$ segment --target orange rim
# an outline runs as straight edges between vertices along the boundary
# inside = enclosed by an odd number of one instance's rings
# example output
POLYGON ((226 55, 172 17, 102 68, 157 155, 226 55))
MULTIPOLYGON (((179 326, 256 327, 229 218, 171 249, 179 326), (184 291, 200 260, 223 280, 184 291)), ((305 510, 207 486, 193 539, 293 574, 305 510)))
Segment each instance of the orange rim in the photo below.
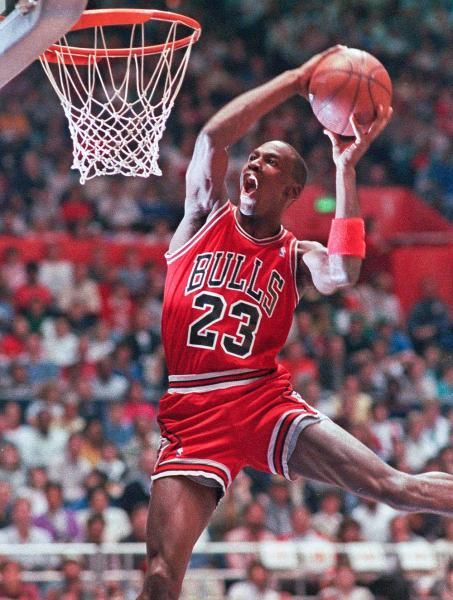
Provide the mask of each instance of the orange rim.
POLYGON ((131 55, 149 55, 161 53, 166 48, 180 49, 198 41, 201 34, 201 27, 198 21, 185 15, 171 12, 148 9, 98 9, 85 11, 70 31, 94 28, 100 26, 140 25, 152 20, 164 21, 182 24, 193 29, 193 33, 180 39, 171 42, 140 47, 129 48, 87 48, 68 46, 64 46, 58 43, 51 45, 41 57, 49 62, 58 62, 62 59, 67 64, 87 64, 94 59, 96 61, 108 57, 127 57, 131 55))

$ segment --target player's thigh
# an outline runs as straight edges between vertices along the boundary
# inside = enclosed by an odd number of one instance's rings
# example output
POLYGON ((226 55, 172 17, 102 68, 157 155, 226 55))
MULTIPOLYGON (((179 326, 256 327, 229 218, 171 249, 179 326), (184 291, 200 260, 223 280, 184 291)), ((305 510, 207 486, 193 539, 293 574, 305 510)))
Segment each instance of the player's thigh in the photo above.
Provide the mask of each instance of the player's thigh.
POLYGON ((336 485, 357 494, 378 499, 385 499, 399 480, 397 471, 384 462, 366 446, 343 429, 331 421, 326 419, 311 425, 304 429, 299 436, 295 449, 289 461, 290 472, 312 479, 336 485))
POLYGON ((147 529, 147 550, 149 559, 159 558, 173 566, 175 570, 184 569, 190 558, 193 547, 200 535, 207 525, 217 502, 217 493, 216 489, 196 483, 188 478, 181 476, 179 477, 166 477, 158 479, 153 482, 149 507, 147 529))

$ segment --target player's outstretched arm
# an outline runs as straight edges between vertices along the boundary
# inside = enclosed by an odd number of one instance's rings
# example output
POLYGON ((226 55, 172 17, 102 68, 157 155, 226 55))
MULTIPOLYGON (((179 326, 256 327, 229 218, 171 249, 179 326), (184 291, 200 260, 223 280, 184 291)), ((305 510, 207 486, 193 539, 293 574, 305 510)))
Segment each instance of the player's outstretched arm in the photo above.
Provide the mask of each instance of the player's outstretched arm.
POLYGON ((365 253, 364 224, 360 214, 356 183, 356 165, 374 140, 386 126, 392 115, 392 107, 386 111, 379 105, 377 117, 369 127, 360 126, 353 115, 351 122, 355 135, 352 140, 345 140, 333 132, 327 130, 323 131, 331 139, 334 162, 336 166, 336 212, 332 224, 327 248, 316 242, 299 242, 299 247, 303 260, 310 270, 315 287, 323 294, 331 294, 340 288, 352 285, 357 282, 365 253))
POLYGON ((298 68, 286 71, 266 83, 240 95, 222 108, 206 123, 197 138, 191 162, 186 175, 185 215, 170 245, 170 251, 175 251, 189 239, 204 222, 207 216, 222 205, 226 200, 225 177, 228 165, 228 147, 243 137, 260 118, 295 94, 307 96, 308 84, 311 76, 318 63, 326 56, 343 48, 343 46, 335 46, 315 56, 298 68))

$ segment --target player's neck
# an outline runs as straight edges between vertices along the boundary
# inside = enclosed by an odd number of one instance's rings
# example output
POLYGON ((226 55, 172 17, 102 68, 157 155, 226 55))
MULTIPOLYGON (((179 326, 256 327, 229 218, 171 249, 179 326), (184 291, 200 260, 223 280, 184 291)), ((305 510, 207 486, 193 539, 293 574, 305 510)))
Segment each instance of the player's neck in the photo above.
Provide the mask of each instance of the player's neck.
POLYGON ((237 219, 240 226, 251 236, 257 239, 263 239, 271 237, 278 234, 280 232, 281 226, 280 220, 271 218, 267 214, 265 217, 254 215, 244 215, 239 209, 237 212, 237 219))

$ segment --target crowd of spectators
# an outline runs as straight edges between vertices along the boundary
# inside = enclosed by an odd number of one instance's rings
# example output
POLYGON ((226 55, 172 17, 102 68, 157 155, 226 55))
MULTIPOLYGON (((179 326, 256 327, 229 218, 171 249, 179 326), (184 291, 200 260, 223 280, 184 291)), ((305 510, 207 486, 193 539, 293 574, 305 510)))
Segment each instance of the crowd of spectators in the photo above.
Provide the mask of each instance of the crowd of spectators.
MULTIPOLYGON (((19 245, 6 246, 0 261, 0 543, 101 542, 144 542, 146 509, 159 436, 155 415, 167 379, 160 335, 160 316, 164 277, 163 266, 130 249, 120 263, 96 251, 86 262, 68 260, 49 232, 69 233, 77 239, 142 240, 166 244, 182 212, 184 176, 197 131, 214 110, 231 97, 336 42, 369 50, 381 58, 393 76, 396 116, 358 170, 360 183, 410 185, 447 216, 453 218, 453 86, 453 11, 450 1, 433 0, 430 11, 415 0, 343 3, 229 0, 155 3, 196 16, 204 26, 203 42, 195 47, 185 83, 172 114, 161 148, 162 179, 98 178, 81 188, 70 170, 71 152, 63 116, 37 64, 0 92, 0 234, 48 239, 42 260, 28 261, 19 245)), ((391 274, 381 270, 353 289, 326 298, 309 288, 298 305, 291 334, 280 358, 302 396, 361 440, 388 463, 406 472, 434 470, 453 474, 453 322, 447 306, 439 299, 433 280, 425 279, 419 301, 405 315, 393 290, 391 274)), ((291 483, 250 470, 241 473, 214 515, 204 539, 234 541, 285 540, 342 542, 365 541, 453 540, 453 520, 429 515, 408 515, 311 482, 291 483)), ((70 557, 64 562, 38 554, 0 562, 0 597, 55 600, 134 597, 134 591, 112 583, 102 589, 80 577, 86 563, 70 557), (62 582, 41 586, 23 582, 21 571, 51 568, 61 568, 62 582)), ((298 100, 281 107, 232 150, 232 182, 253 140, 281 137, 297 146, 307 158, 312 182, 334 181, 329 146, 305 101, 298 100)), ((430 594, 443 600, 453 598, 452 570, 442 579, 399 587, 395 578, 387 585, 380 579, 359 587, 350 565, 340 560, 334 569, 303 583, 319 600, 391 598, 420 600, 430 594)), ((295 586, 279 593, 268 588, 272 574, 251 555, 230 554, 217 561, 194 557, 192 566, 243 568, 248 580, 230 586, 229 598, 291 599, 295 586)), ((136 557, 134 567, 143 568, 143 558, 136 557)), ((96 1, 90 6, 103 7, 112 3, 96 1)))

